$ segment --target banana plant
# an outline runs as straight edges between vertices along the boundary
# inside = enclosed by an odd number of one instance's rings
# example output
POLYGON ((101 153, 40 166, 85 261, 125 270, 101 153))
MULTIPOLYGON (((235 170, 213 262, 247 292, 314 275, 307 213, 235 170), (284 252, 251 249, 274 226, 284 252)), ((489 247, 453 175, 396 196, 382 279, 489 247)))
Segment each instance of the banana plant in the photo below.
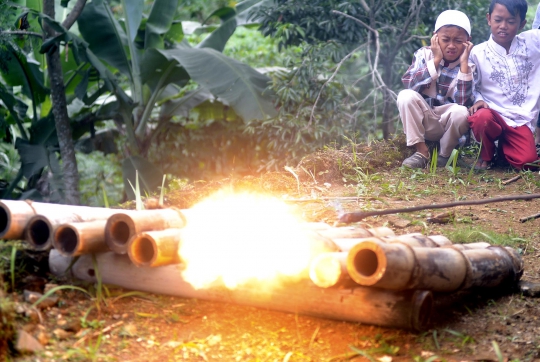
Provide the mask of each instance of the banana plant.
POLYGON ((122 0, 123 20, 118 22, 106 0, 95 0, 86 5, 78 20, 78 28, 90 51, 109 69, 114 69, 116 74, 108 80, 117 84, 123 78, 129 85, 129 99, 116 99, 118 113, 121 117, 129 144, 129 155, 125 158, 123 166, 125 175, 135 175, 134 169, 138 167, 138 174, 147 192, 155 190, 161 183, 161 176, 154 165, 144 159, 154 133, 166 126, 165 122, 187 105, 197 106, 210 98, 215 102, 221 102, 229 106, 246 122, 256 119, 263 120, 276 115, 271 93, 265 93, 270 79, 252 68, 220 53, 238 25, 249 25, 252 8, 261 5, 262 0, 248 0, 231 7, 223 8, 211 14, 222 21, 201 43, 192 46, 185 40, 182 24, 173 19, 179 0, 155 0, 148 14, 144 14, 144 0, 122 0), (197 83, 199 88, 186 97, 200 102, 188 102, 185 98, 180 100, 181 107, 172 105, 167 100, 184 91, 186 85, 197 83))

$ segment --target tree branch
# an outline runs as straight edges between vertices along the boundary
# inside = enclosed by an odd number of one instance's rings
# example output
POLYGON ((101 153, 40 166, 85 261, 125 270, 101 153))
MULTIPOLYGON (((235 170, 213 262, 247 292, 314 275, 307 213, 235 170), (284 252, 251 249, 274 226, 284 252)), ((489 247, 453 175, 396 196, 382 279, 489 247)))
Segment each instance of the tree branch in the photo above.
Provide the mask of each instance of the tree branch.
POLYGON ((18 35, 27 35, 42 38, 43 36, 41 33, 25 31, 20 30, 18 31, 2 31, 1 34, 18 35))
POLYGON ((68 15, 64 21, 62 22, 62 26, 67 29, 71 28, 71 27, 77 19, 84 8, 85 5, 87 0, 78 0, 72 10, 68 15))

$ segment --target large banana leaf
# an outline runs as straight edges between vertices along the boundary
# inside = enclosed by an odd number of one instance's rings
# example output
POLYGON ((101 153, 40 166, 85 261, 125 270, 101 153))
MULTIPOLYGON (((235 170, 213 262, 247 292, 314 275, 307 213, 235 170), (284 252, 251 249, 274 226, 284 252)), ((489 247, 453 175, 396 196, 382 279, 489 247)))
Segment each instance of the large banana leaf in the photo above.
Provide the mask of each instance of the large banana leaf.
POLYGON ((23 94, 31 99, 37 104, 43 103, 49 91, 45 86, 43 82, 43 75, 40 69, 40 64, 34 60, 25 56, 20 49, 15 48, 11 43, 5 42, 0 46, 0 59, 2 59, 2 63, 0 63, 0 73, 9 86, 22 86, 23 94))
POLYGON ((156 91, 156 89, 164 72, 168 69, 167 83, 172 83, 181 87, 185 86, 190 77, 184 68, 178 65, 176 61, 168 59, 155 49, 150 49, 145 52, 141 62, 141 80, 143 84, 147 84, 151 89, 152 91, 156 91), (169 67, 173 67, 170 70, 169 67))
POLYGON ((192 79, 218 97, 224 99, 244 121, 256 119, 262 120, 277 115, 270 92, 266 90, 271 78, 258 72, 249 66, 226 56, 212 48, 192 49, 182 49, 157 50, 169 60, 175 60, 184 67, 192 79))
POLYGON ((158 47, 163 47, 163 40, 161 35, 167 33, 172 24, 178 5, 178 0, 155 0, 153 3, 152 8, 146 23, 145 38, 145 44, 144 48, 147 49, 158 47))
POLYGON ((131 76, 129 59, 124 47, 127 46, 128 39, 124 30, 112 15, 105 2, 92 2, 86 4, 83 11, 77 20, 80 32, 92 51, 98 58, 102 59, 112 66, 116 68, 126 75, 131 76))

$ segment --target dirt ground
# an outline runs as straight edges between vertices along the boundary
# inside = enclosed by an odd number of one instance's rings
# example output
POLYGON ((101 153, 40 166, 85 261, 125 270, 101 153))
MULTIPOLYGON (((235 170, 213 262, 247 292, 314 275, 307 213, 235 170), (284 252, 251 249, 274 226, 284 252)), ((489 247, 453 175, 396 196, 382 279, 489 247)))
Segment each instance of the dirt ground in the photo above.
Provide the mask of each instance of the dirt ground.
MULTIPOLYGON (((449 302, 449 296, 435 295, 435 314, 427 331, 416 332, 279 312, 252 307, 159 295, 136 296, 114 299, 125 291, 110 287, 111 294, 97 311, 95 301, 76 291, 62 291, 59 304, 42 311, 42 321, 18 316, 14 324, 38 337, 45 345, 44 350, 36 354, 10 357, 15 361, 281 361, 540 361, 540 311, 538 299, 524 296, 518 291, 508 293, 472 291, 449 302)), ((256 189, 286 200, 300 209, 306 221, 335 223, 340 212, 358 210, 385 209, 514 195, 534 194, 540 191, 540 175, 536 172, 523 173, 521 178, 508 184, 503 183, 517 174, 509 170, 497 168, 482 174, 469 174, 466 169, 456 173, 441 168, 431 175, 428 170, 418 171, 403 170, 390 163, 384 170, 368 172, 352 168, 347 171, 348 179, 336 175, 329 165, 324 166, 304 163, 305 167, 285 172, 262 176, 187 185, 168 195, 168 204, 186 208, 220 187, 256 189)), ((465 239, 483 235, 483 240, 493 244, 501 242, 516 249, 522 254, 525 265, 522 281, 540 282, 540 267, 539 218, 522 223, 518 219, 540 212, 540 198, 528 201, 512 201, 439 210, 426 210, 405 214, 370 217, 354 225, 371 227, 388 226, 398 234, 420 232, 424 234, 465 235, 465 239), (455 211, 454 220, 446 224, 428 223, 427 219, 438 212, 455 211)), ((9 294, 15 300, 22 301, 21 289, 26 286, 21 282, 17 294, 9 294)))

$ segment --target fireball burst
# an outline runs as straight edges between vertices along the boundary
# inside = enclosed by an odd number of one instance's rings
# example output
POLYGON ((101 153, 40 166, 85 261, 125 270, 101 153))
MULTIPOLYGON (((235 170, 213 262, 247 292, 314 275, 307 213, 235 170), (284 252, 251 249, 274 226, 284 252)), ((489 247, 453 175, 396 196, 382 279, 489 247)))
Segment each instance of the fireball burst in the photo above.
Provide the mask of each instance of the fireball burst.
POLYGON ((320 251, 313 243, 308 231, 302 226, 302 220, 293 213, 289 205, 278 199, 258 194, 245 193, 237 194, 220 192, 192 207, 187 214, 187 224, 181 233, 181 244, 178 252, 186 267, 183 273, 183 278, 197 288, 207 287, 220 282, 231 289, 243 283, 256 281, 262 288, 273 288, 285 280, 296 280, 307 277, 307 271, 311 258, 320 251))

